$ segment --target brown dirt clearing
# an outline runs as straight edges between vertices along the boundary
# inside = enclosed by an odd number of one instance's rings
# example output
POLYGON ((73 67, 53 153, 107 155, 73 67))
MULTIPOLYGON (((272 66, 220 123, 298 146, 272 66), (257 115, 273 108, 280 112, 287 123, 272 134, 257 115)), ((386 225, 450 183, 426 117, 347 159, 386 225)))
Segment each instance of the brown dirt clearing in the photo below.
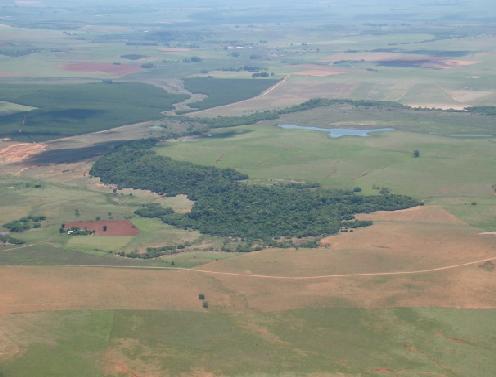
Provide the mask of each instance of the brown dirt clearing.
POLYGON ((29 158, 46 150, 47 146, 46 144, 28 143, 16 143, 0 149, 0 161, 7 163, 15 163, 23 161, 29 158))

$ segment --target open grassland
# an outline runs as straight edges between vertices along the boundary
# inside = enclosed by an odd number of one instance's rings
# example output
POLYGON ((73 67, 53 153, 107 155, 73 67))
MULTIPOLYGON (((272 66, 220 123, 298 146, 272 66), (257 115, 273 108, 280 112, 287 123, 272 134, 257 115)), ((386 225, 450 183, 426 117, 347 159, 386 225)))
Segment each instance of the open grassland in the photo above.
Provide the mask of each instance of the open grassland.
POLYGON ((286 114, 280 117, 279 124, 313 125, 323 128, 358 128, 362 129, 375 128, 394 128, 398 130, 428 135, 476 138, 484 139, 496 136, 496 129, 494 125, 495 117, 483 115, 477 113, 456 111, 417 110, 406 108, 389 108, 385 106, 352 106, 348 104, 323 106, 314 109, 286 114))
MULTIPOLYGON (((302 130, 285 130, 272 126, 254 126, 233 128, 234 134, 226 138, 212 138, 172 144, 159 149, 159 153, 181 160, 186 160, 201 164, 217 166, 223 168, 234 168, 249 175, 251 179, 264 181, 291 180, 301 180, 320 183, 326 187, 337 187, 348 188, 360 186, 367 192, 374 192, 373 187, 387 187, 398 193, 410 195, 430 202, 444 205, 458 214, 465 220, 486 230, 491 230, 496 203, 492 186, 496 181, 491 162, 495 157, 492 139, 447 137, 396 131, 364 138, 350 137, 330 140, 325 133, 302 130), (421 154, 421 158, 413 158, 413 152, 417 148, 421 154)), ((372 128, 383 126, 375 123, 372 128)))
POLYGON ((0 360, 0 370, 4 376, 26 377, 36 375, 91 377, 116 376, 252 376, 258 375, 299 376, 360 376, 375 377, 389 375, 412 377, 421 375, 481 377, 490 377, 495 366, 493 355, 495 351, 491 328, 495 326, 495 313, 491 310, 482 311, 447 309, 401 309, 379 310, 307 308, 268 314, 184 311, 78 311, 0 317, 3 356, 0 360))
MULTIPOLYGON (((89 163, 80 161, 109 146, 94 144, 154 136, 170 136, 163 127, 171 119, 121 126, 161 118, 164 111, 199 109, 197 116, 235 115, 298 104, 314 97, 389 100, 421 107, 452 108, 479 105, 496 105, 496 47, 493 26, 467 5, 455 24, 433 17, 444 5, 406 5, 391 22, 387 5, 352 3, 349 15, 336 13, 332 4, 317 10, 306 4, 296 11, 288 3, 262 15, 248 8, 239 13, 232 4, 225 8, 148 7, 125 13, 121 3, 106 2, 89 15, 72 3, 63 5, 63 20, 58 20, 52 4, 18 1, 15 6, 3 5, 0 32, 0 136, 29 140, 65 139, 39 144, 0 141, 0 225, 27 216, 47 216, 40 228, 16 234, 25 245, 0 245, 0 377, 162 377, 267 376, 352 377, 493 377, 495 368, 496 238, 496 223, 494 117, 465 113, 432 112, 336 106, 283 115, 276 123, 310 125, 326 128, 393 128, 397 131, 361 138, 329 139, 325 133, 281 129, 273 122, 212 131, 212 137, 171 143, 157 149, 159 153, 180 160, 239 170, 257 184, 300 181, 318 182, 325 188, 363 188, 363 194, 377 193, 382 187, 426 201, 426 205, 403 211, 360 215, 360 219, 374 221, 372 226, 325 238, 318 248, 268 249, 247 254, 220 252, 223 240, 163 224, 160 220, 134 216, 134 211, 146 203, 157 203, 183 214, 191 210, 192 202, 182 195, 170 199, 141 190, 118 190, 88 178, 89 163), (69 237, 58 232, 62 222, 97 219, 131 220, 141 233, 135 237, 69 237), (112 252, 137 250, 191 242, 189 251, 149 260, 115 257, 112 252), (247 65, 283 80, 252 80, 247 65), (29 160, 30 156, 48 148, 43 160, 29 160), (72 156, 74 164, 50 165, 72 156), (108 83, 120 77, 133 83, 108 83), (206 294, 208 310, 197 297, 206 294), (188 90, 195 94, 185 102, 188 90)), ((186 125, 182 123, 170 127, 176 132, 186 125)))
MULTIPOLYGON (((155 202, 170 206, 183 213, 188 210, 190 203, 185 197, 163 198, 146 192, 128 191, 114 194, 111 187, 101 187, 83 177, 73 182, 67 173, 66 182, 62 183, 53 178, 48 181, 13 177, 0 179, 0 186, 3 193, 0 203, 1 208, 0 223, 4 224, 26 216, 46 216, 48 220, 43 223, 41 228, 15 234, 15 237, 25 242, 22 248, 10 251, 11 247, 2 247, 1 264, 123 264, 141 264, 141 261, 134 261, 123 258, 111 257, 112 253, 120 251, 145 251, 147 247, 157 247, 183 244, 186 242, 198 245, 199 249, 219 248, 216 238, 206 238, 195 232, 182 230, 165 224, 158 220, 140 218, 134 215, 134 211, 145 203, 155 202), (136 237, 69 236, 59 233, 60 225, 74 221, 93 220, 97 218, 107 220, 131 219, 140 232, 136 237), (81 252, 88 254, 86 258, 81 252)), ((173 261, 179 266, 189 266, 203 263, 212 259, 224 258, 235 254, 219 253, 214 257, 210 255, 201 256, 201 252, 195 253, 185 253, 178 258, 171 256, 151 262, 153 264, 169 264, 173 261)))
POLYGON ((29 140, 42 140, 59 138, 65 136, 92 132, 110 129, 121 125, 141 122, 146 120, 159 119, 163 111, 171 109, 173 104, 184 100, 187 96, 170 94, 159 88, 150 85, 135 83, 93 83, 89 84, 55 85, 2 85, 0 92, 0 99, 23 105, 36 107, 38 109, 27 112, 0 116, 0 136, 29 140))

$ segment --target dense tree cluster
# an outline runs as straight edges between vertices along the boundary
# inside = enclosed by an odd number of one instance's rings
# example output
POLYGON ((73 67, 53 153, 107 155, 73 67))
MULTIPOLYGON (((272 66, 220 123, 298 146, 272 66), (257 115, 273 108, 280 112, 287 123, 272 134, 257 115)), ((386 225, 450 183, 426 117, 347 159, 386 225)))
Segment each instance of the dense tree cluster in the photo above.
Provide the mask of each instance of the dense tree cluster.
POLYGON ((417 201, 412 198, 387 192, 373 196, 362 196, 351 190, 325 190, 312 185, 254 185, 244 182, 248 177, 234 170, 196 165, 188 162, 177 161, 157 155, 148 149, 135 146, 124 146, 96 161, 91 171, 91 175, 98 176, 105 183, 138 189, 147 189, 157 193, 170 195, 185 194, 196 203, 189 214, 178 214, 155 205, 144 207, 137 212, 143 216, 161 218, 164 222, 178 227, 195 229, 207 234, 234 237, 246 240, 262 240, 269 242, 277 237, 286 236, 302 238, 335 234, 343 227, 354 227, 370 224, 356 221, 353 214, 371 212, 381 210, 396 210, 418 205, 417 201))
POLYGON ((25 243, 24 241, 17 239, 7 234, 3 234, 5 235, 0 235, 0 242, 1 244, 16 245, 21 245, 25 243))
POLYGON ((18 233, 23 232, 29 230, 33 228, 41 228, 41 222, 46 220, 46 216, 27 216, 29 217, 24 217, 14 221, 5 224, 2 226, 10 231, 18 233))

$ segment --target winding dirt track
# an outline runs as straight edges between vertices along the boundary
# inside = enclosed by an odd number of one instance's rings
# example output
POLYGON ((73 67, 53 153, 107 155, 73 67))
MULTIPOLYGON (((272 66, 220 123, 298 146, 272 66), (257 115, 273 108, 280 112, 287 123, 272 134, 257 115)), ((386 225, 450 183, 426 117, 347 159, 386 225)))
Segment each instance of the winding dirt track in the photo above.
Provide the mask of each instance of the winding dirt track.
MULTIPOLYGON (((83 268, 97 268, 143 270, 159 270, 182 271, 190 272, 213 275, 234 276, 238 277, 262 279, 287 280, 291 280, 295 281, 302 280, 313 280, 335 278, 364 277, 398 276, 405 275, 412 275, 446 271, 480 264, 487 262, 496 261, 496 256, 494 257, 481 259, 464 263, 438 267, 429 269, 425 269, 406 271, 395 271, 387 272, 365 273, 331 274, 325 275, 303 276, 287 276, 275 275, 253 274, 217 271, 192 268, 171 267, 153 266, 130 266, 108 265, 61 265, 56 267, 83 268)), ((12 265, 3 265, 2 267, 32 267, 34 266, 12 265)))
POLYGON ((462 264, 457 264, 428 269, 405 271, 379 272, 377 273, 361 273, 335 274, 308 276, 284 276, 274 275, 252 274, 216 271, 192 268, 166 267, 161 267, 127 266, 122 266, 84 265, 64 266, 67 267, 86 267, 130 269, 172 270, 194 272, 215 275, 233 276, 264 279, 293 280, 312 280, 332 278, 361 277, 371 277, 390 276, 409 275, 439 272, 476 265, 486 262, 496 261, 496 257, 492 257, 474 261, 467 262, 462 264))

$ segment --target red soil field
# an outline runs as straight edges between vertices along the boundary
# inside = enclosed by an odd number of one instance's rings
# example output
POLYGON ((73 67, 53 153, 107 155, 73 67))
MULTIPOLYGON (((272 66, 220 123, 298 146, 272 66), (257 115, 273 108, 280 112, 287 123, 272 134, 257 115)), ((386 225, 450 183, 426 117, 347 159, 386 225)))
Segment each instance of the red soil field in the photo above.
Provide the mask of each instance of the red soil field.
POLYGON ((68 71, 77 72, 100 72, 122 76, 125 75, 138 72, 141 70, 139 66, 136 65, 126 64, 100 63, 92 62, 78 62, 64 65, 64 70, 68 71))
POLYGON ((90 231, 94 231, 96 236, 135 236, 139 234, 139 230, 129 221, 125 220, 103 220, 99 221, 80 221, 72 222, 64 224, 66 229, 71 228, 75 228, 84 229, 90 231))
POLYGON ((47 146, 45 144, 27 143, 21 143, 17 144, 11 144, 4 148, 0 149, 0 160, 9 163, 20 162, 25 160, 34 155, 40 153, 45 150, 47 146))

